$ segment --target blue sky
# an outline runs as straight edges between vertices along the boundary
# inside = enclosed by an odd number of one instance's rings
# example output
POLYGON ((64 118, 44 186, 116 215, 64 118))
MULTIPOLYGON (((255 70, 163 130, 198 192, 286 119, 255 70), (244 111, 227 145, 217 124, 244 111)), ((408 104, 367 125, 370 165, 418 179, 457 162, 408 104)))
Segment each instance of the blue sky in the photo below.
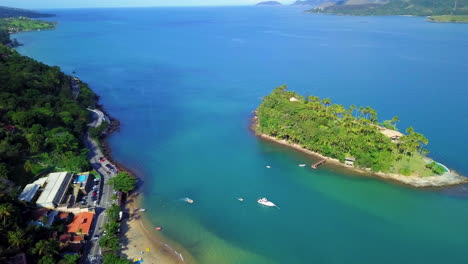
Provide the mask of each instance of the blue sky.
MULTIPOLYGON (((153 6, 208 6, 231 5, 251 5, 264 0, 0 0, 0 6, 6 6, 24 8, 68 8, 91 7, 130 7, 153 6)), ((295 0, 276 0, 285 4, 293 2, 295 0)))

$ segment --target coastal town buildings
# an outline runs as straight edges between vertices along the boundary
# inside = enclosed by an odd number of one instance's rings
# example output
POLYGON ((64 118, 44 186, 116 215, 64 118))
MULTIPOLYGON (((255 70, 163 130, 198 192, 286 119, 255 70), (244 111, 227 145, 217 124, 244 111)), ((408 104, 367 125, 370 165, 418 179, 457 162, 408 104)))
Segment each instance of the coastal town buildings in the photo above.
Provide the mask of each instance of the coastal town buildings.
POLYGON ((88 212, 83 212, 76 215, 75 216, 73 220, 68 226, 67 232, 71 234, 80 235, 85 235, 85 236, 89 235, 89 234, 91 227, 92 222, 94 217, 94 213, 88 212))
POLYGON ((72 178, 72 174, 67 172, 58 172, 56 173, 52 173, 48 176, 46 181, 46 185, 44 189, 36 202, 37 206, 48 208, 54 208, 58 206, 62 200, 72 178))
POLYGON ((45 184, 47 180, 47 177, 44 177, 37 180, 30 184, 26 185, 22 192, 19 196, 18 199, 26 202, 30 202, 36 199, 39 192, 40 188, 44 187, 45 184))

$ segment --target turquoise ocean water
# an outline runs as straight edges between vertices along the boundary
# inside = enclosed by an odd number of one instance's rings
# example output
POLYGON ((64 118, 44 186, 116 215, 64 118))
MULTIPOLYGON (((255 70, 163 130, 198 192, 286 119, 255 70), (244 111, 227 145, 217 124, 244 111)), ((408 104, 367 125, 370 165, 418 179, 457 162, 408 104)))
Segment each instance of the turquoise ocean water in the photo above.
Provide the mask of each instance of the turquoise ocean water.
POLYGON ((240 263, 244 264, 285 263, 468 263, 468 187, 462 186, 446 190, 418 190, 324 166, 318 170, 297 167, 302 163, 311 163, 313 159, 286 148, 258 140, 248 129, 251 113, 274 87, 284 84, 301 93, 328 97, 340 104, 370 105, 378 111, 382 120, 398 115, 402 121, 397 126, 403 129, 410 125, 430 139, 430 156, 467 176, 468 94, 468 26, 464 24, 437 24, 425 22, 425 18, 403 17, 348 17, 309 15, 293 8, 217 7, 213 8, 93 9, 55 10, 58 28, 53 31, 23 33, 15 36, 26 45, 18 49, 22 53, 49 64, 60 66, 67 73, 74 71, 98 93, 106 110, 122 122, 121 130, 110 138, 115 158, 143 177, 144 205, 153 224, 163 226, 165 235, 183 246, 201 263, 240 263), (281 209, 260 207, 255 200, 264 195, 278 205, 281 209), (196 200, 192 206, 182 201, 183 196, 196 200))

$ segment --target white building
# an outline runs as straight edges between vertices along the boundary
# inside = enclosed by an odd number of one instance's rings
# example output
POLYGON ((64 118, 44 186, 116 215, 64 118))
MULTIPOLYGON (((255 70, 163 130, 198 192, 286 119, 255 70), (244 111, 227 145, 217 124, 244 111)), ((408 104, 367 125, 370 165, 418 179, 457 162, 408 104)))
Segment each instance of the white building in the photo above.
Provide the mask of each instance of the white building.
POLYGON ((40 185, 33 183, 26 185, 22 192, 19 196, 18 199, 24 201, 29 202, 33 199, 40 187, 40 185))
POLYGON ((18 199, 23 201, 30 202, 33 200, 37 193, 40 188, 44 186, 47 180, 47 177, 43 177, 30 184, 26 185, 22 192, 19 196, 18 199))
POLYGON ((61 201, 69 186, 72 179, 72 174, 67 172, 60 172, 54 173, 49 174, 46 181, 46 185, 43 191, 39 197, 36 203, 39 206, 49 208, 55 208, 61 201))

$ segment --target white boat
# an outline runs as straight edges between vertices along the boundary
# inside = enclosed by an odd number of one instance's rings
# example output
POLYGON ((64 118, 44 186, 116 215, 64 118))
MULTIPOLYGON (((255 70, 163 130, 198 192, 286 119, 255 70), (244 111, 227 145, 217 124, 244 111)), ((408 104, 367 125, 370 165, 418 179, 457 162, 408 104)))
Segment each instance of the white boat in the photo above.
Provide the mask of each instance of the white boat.
POLYGON ((141 212, 145 212, 147 210, 143 208, 138 209, 137 211, 141 212))
POLYGON ((261 204, 269 207, 273 207, 276 206, 273 202, 269 201, 265 198, 261 198, 256 201, 261 204))
POLYGON ((301 167, 305 167, 307 165, 305 164, 300 164, 297 166, 301 167))
POLYGON ((195 202, 191 199, 187 197, 183 199, 185 202, 189 203, 193 203, 195 202))
POLYGON ((271 168, 268 164, 266 167, 267 168, 269 168, 267 169, 271 168))
POLYGON ((242 202, 243 201, 245 200, 242 198, 238 198, 238 200, 242 202))

